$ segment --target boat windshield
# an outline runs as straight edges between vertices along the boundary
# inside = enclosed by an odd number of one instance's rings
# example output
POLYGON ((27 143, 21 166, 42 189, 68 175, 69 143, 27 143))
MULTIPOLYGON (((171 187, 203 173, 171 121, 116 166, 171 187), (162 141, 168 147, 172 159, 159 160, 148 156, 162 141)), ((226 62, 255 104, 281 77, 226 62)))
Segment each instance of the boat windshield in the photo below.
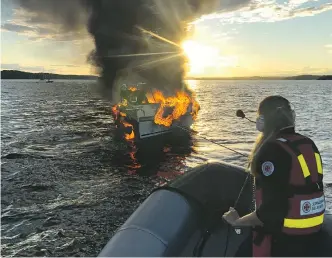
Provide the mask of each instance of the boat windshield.
POLYGON ((134 105, 138 105, 147 104, 148 102, 148 100, 146 96, 146 91, 137 87, 138 86, 128 86, 130 87, 125 87, 121 88, 120 97, 121 95, 121 101, 127 101, 127 103, 134 105))

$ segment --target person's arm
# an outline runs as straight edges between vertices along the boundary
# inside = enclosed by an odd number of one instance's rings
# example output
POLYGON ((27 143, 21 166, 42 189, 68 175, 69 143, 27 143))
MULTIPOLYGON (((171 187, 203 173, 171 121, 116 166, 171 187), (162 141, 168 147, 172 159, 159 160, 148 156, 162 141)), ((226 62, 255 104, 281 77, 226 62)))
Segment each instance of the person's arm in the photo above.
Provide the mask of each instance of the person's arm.
POLYGON ((265 145, 261 152, 262 154, 258 157, 257 166, 259 177, 255 179, 263 191, 263 198, 261 206, 255 211, 240 218, 238 214, 234 208, 230 208, 230 211, 224 214, 223 218, 230 224, 234 226, 263 226, 268 229, 272 229, 278 227, 283 220, 288 208, 287 195, 286 188, 287 190, 289 172, 291 164, 291 158, 280 146, 275 143, 270 143, 265 145))
POLYGON ((257 169, 259 169, 258 173, 260 174, 259 183, 262 188, 262 204, 256 211, 257 218, 263 223, 265 228, 269 230, 274 230, 280 227, 283 222, 283 220, 287 213, 288 209, 288 194, 287 196, 288 183, 292 161, 291 157, 278 143, 268 143, 265 147, 258 159, 257 169))
POLYGON ((263 224, 261 220, 257 217, 256 211, 253 212, 242 217, 236 220, 233 226, 247 226, 251 227, 258 226, 263 226, 263 224))
POLYGON ((236 210, 232 207, 230 207, 229 211, 224 214, 223 217, 227 222, 233 226, 263 226, 263 224, 258 218, 256 214, 256 212, 253 212, 244 216, 240 218, 236 210))

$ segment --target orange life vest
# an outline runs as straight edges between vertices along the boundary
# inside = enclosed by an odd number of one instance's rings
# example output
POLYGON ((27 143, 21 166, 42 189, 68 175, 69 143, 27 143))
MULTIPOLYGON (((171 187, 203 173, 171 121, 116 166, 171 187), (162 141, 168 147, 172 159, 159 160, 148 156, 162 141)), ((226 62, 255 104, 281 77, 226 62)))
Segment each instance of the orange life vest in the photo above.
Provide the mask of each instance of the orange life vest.
MULTIPOLYGON (((276 139, 277 143, 292 156, 292 162, 289 180, 288 198, 289 208, 288 212, 283 222, 281 232, 290 235, 306 235, 318 232, 321 228, 324 220, 325 204, 325 198, 323 190, 323 177, 322 160, 316 148, 309 139, 300 135, 296 134, 276 139)), ((253 257, 271 256, 272 235, 258 232, 254 230, 253 235, 253 257)), ((256 207, 260 207, 262 200, 262 189, 257 189, 255 194, 256 196, 256 207)))

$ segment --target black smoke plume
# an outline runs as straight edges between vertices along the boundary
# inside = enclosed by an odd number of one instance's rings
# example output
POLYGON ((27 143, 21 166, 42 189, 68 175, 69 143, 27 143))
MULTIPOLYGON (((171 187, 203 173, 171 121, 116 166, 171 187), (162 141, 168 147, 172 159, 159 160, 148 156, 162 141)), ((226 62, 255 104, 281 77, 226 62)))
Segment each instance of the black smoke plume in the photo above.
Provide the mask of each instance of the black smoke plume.
POLYGON ((98 68, 102 83, 111 95, 115 95, 122 83, 129 83, 146 82, 149 87, 162 89, 164 93, 174 94, 175 91, 181 89, 185 91, 186 87, 183 80, 186 69, 186 58, 181 47, 181 43, 187 35, 188 23, 204 14, 208 14, 223 9, 229 10, 249 2, 251 0, 237 0, 233 1, 227 0, 15 0, 28 12, 35 13, 35 19, 40 19, 62 23, 63 30, 74 30, 81 27, 82 23, 86 23, 89 32, 94 39, 95 49, 89 56, 88 60, 98 68))
POLYGON ((185 0, 125 0, 120 1, 96 0, 86 2, 91 10, 88 29, 95 41, 95 50, 91 55, 91 59, 100 70, 102 80, 104 85, 114 93, 123 82, 132 83, 144 81, 152 88, 162 89, 164 93, 173 94, 178 89, 186 90, 183 79, 186 68, 186 58, 181 47, 181 43, 186 36, 187 28, 187 23, 206 10, 212 10, 217 1, 185 0))

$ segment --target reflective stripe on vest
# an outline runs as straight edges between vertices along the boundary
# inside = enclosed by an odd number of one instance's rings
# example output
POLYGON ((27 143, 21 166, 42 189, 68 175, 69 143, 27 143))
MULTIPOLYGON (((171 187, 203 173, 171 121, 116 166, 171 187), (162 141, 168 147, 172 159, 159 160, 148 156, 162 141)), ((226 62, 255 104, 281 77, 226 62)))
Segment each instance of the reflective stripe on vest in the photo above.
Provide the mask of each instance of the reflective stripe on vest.
MULTIPOLYGON (((325 202, 324 192, 316 191, 322 189, 320 178, 318 178, 317 186, 316 190, 311 190, 313 186, 309 184, 309 187, 304 191, 300 191, 299 188, 293 188, 294 192, 294 196, 287 198, 290 205, 290 209, 283 223, 282 232, 291 235, 301 235, 310 234, 319 230, 324 220, 325 202), (318 216, 311 216, 315 214, 318 216)), ((266 257, 271 256, 272 235, 260 232, 255 232, 255 229, 253 232, 253 257, 266 257), (259 239, 260 233, 262 238, 260 243, 254 243, 259 239)), ((301 183, 300 187, 306 186, 313 179, 309 177, 311 174, 309 167, 313 169, 313 160, 307 164, 307 163, 303 154, 296 150, 294 158, 298 160, 299 166, 295 161, 296 166, 292 168, 291 173, 295 173, 301 175, 301 171, 305 179, 305 184, 301 183)), ((314 151, 313 151, 316 164, 317 174, 323 175, 321 159, 320 155, 314 151)), ((256 204, 256 209, 258 209, 262 202, 262 189, 260 188, 255 190, 256 204)), ((284 138, 278 138, 277 140, 287 145, 288 140, 284 138)), ((294 187, 293 183, 296 184, 296 182, 289 181, 290 187, 294 187)), ((293 148, 285 148, 289 152, 293 148)), ((312 155, 308 155, 309 157, 306 156, 307 159, 312 155)), ((302 178, 298 177, 296 178, 300 179, 302 178)))
POLYGON ((317 169, 318 173, 323 174, 322 164, 321 162, 321 158, 319 154, 317 153, 315 153, 315 157, 317 166, 317 169))
POLYGON ((302 154, 297 157, 301 167, 304 178, 308 178, 306 177, 310 176, 310 172, 306 162, 303 156, 303 154, 302 154))
POLYGON ((315 217, 303 219, 284 219, 284 227, 291 228, 300 228, 300 229, 304 228, 308 228, 317 226, 323 223, 324 218, 324 214, 322 214, 320 215, 315 217))
MULTIPOLYGON (((291 234, 301 234, 312 233, 318 231, 324 220, 325 201, 324 192, 309 195, 311 199, 302 200, 306 198, 297 193, 294 197, 289 198, 290 205, 292 210, 288 212, 288 216, 284 219, 283 228, 283 232, 291 234), (295 216, 296 218, 292 217, 295 216)), ((303 176, 306 180, 311 174, 309 168, 303 154, 299 154, 297 151, 297 159, 301 168, 303 176)), ((317 173, 322 175, 323 173, 321 158, 319 154, 313 151, 317 170, 317 173)), ((286 144, 287 140, 283 138, 277 138, 277 140, 286 144)))
MULTIPOLYGON (((309 175, 310 177, 310 172, 306 162, 303 155, 302 154, 297 157, 299 161, 300 165, 301 166, 304 177, 307 178, 309 175)), ((315 153, 315 158, 317 166, 317 170, 319 174, 323 174, 322 166, 321 161, 320 155, 317 153, 315 153)))

